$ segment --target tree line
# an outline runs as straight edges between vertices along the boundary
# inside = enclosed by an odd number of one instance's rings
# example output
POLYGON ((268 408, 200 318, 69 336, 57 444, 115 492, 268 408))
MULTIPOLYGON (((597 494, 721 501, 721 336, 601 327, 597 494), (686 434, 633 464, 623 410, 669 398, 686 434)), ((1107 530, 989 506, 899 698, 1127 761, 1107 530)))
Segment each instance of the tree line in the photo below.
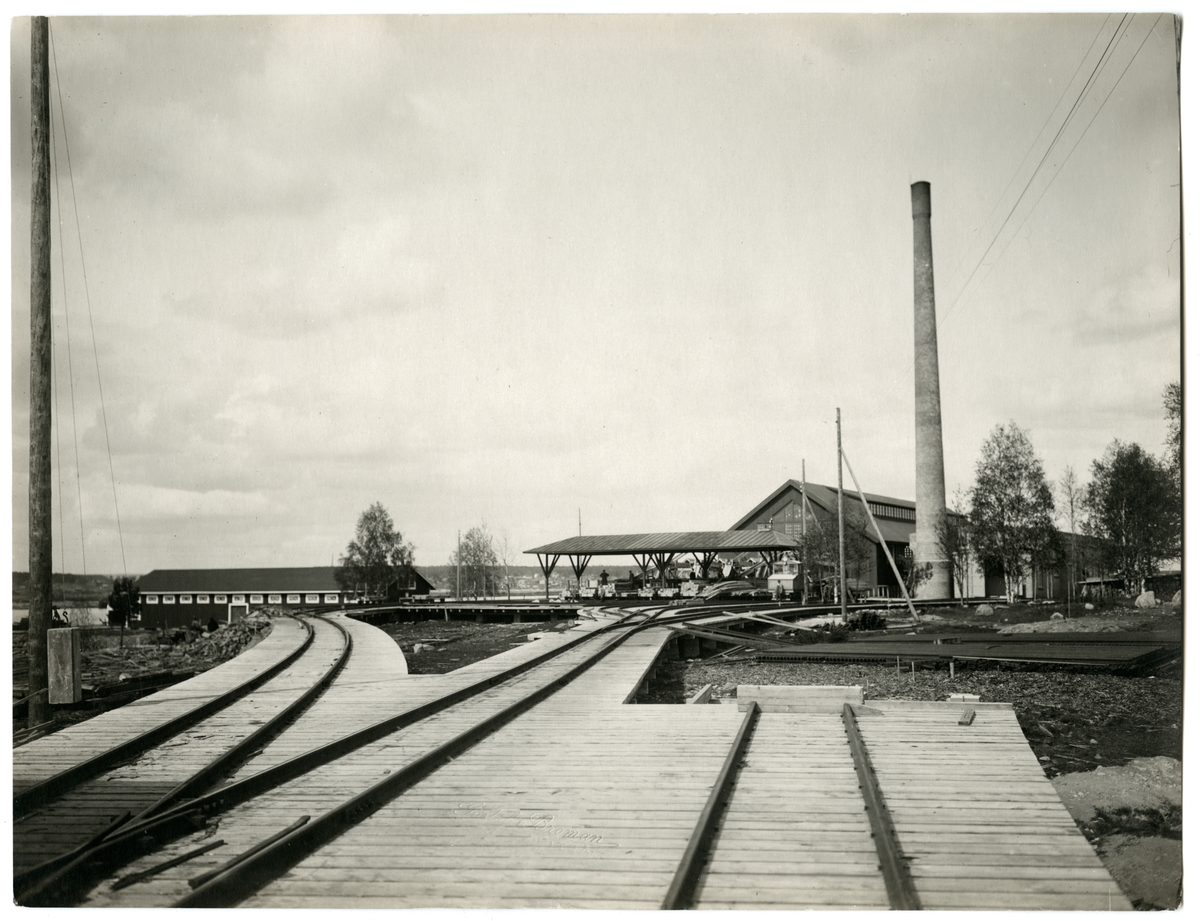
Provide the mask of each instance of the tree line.
POLYGON ((976 465, 974 485, 956 495, 937 537, 951 568, 961 598, 965 595, 965 579, 972 556, 987 570, 1003 571, 1006 595, 1010 603, 1020 583, 1033 571, 1065 563, 1071 589, 1083 569, 1119 578, 1128 592, 1139 592, 1165 562, 1180 557, 1182 536, 1182 387, 1174 381, 1164 389, 1163 400, 1168 430, 1164 454, 1160 458, 1136 443, 1114 439, 1091 465, 1091 481, 1084 485, 1069 465, 1052 488, 1027 433, 1013 422, 997 426, 985 442, 976 465), (1062 535, 1055 524, 1060 514, 1068 530, 1062 535))
MULTIPOLYGON (((1168 430, 1164 455, 1157 456, 1135 443, 1115 439, 1091 465, 1091 481, 1083 485, 1069 465, 1052 486, 1027 432, 1013 422, 997 426, 983 444, 971 487, 956 494, 938 531, 939 544, 950 565, 960 599, 966 595, 966 581, 972 559, 986 571, 1003 572, 1006 596, 1010 602, 1031 572, 1065 564, 1071 590, 1084 570, 1119 577, 1128 591, 1139 591, 1165 562, 1180 556, 1182 536, 1182 387, 1174 381, 1164 389, 1163 400, 1168 430), (1060 518, 1067 532, 1058 529, 1060 518)), ((414 544, 405 541, 382 504, 376 501, 360 516, 354 536, 340 560, 337 577, 342 588, 370 598, 384 598, 413 562, 414 544)), ((484 522, 462 534, 448 561, 450 591, 464 597, 496 596, 508 590, 507 570, 513 559, 506 539, 497 540, 484 522)), ((862 509, 849 503, 845 509, 845 557, 848 578, 866 577, 874 563, 874 545, 867 536, 868 522, 862 509)), ((804 537, 806 559, 820 571, 836 570, 839 553, 836 527, 815 520, 804 537)), ((911 588, 923 577, 908 556, 895 561, 911 588)))
MULTIPOLYGON (((340 588, 369 599, 386 599, 392 594, 392 587, 406 578, 408 568, 413 566, 415 548, 396 528, 390 515, 381 503, 375 502, 359 516, 354 536, 339 560, 336 575, 340 588)), ((451 575, 450 588, 456 595, 474 597, 493 596, 511 591, 507 572, 512 556, 506 536, 497 540, 483 523, 463 533, 449 560, 451 575)))

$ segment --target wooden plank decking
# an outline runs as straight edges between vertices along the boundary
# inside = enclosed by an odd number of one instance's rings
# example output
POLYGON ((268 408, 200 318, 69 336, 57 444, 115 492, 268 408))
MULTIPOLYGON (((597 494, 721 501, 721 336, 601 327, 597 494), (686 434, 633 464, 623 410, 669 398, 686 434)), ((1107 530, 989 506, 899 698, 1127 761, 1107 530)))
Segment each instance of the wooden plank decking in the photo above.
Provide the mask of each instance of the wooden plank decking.
POLYGON ((186 713, 260 674, 291 654, 304 642, 308 632, 296 619, 286 617, 272 619, 271 633, 252 648, 231 660, 183 682, 32 742, 13 751, 13 792, 20 792, 73 766, 105 752, 186 713))
POLYGON ((150 806, 287 707, 320 679, 337 660, 343 649, 343 636, 334 627, 316 620, 313 644, 297 662, 242 698, 139 757, 119 765, 69 791, 13 825, 14 871, 19 872, 82 844, 128 810, 136 814, 150 806))
POLYGON ((696 909, 887 909, 888 897, 840 713, 762 712, 728 805, 710 861, 697 886, 696 909))
MULTIPOLYGON (((626 640, 581 677, 391 801, 243 903, 246 907, 493 907, 658 908, 743 717, 734 706, 627 705, 672 633, 655 627, 626 640)), ((1009 706, 977 703, 974 723, 960 727, 962 706, 867 700, 858 720, 924 908, 1104 909, 1130 907, 1071 820, 1031 752, 1009 706)), ((762 713, 695 894, 698 908, 887 908, 888 899, 840 713, 762 713)), ((220 816, 215 826, 121 870, 133 873, 221 837, 226 846, 118 893, 107 882, 93 891, 87 905, 167 905, 190 892, 187 880, 264 840, 305 814, 318 816, 546 680, 528 672, 434 718, 422 721, 220 816)), ((567 641, 558 634, 444 676, 407 676, 395 642, 374 628, 348 620, 356 645, 346 672, 326 695, 243 772, 247 774, 567 641)), ((566 668, 584 654, 573 649, 557 667, 566 668)))
POLYGON ((1073 821, 1027 743, 1011 707, 968 705, 977 712, 973 724, 959 725, 964 704, 908 705, 904 702, 868 701, 857 722, 866 742, 924 909, 1127 910, 1132 907, 1073 821))

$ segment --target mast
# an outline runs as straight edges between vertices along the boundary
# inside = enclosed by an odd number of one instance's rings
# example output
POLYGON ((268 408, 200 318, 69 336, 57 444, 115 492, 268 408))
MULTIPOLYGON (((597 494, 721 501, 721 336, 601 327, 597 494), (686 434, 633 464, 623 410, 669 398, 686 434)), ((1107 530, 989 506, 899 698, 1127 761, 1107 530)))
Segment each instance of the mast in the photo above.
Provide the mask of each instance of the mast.
POLYGON ((802 591, 802 604, 807 604, 807 564, 807 488, 805 462, 802 458, 802 492, 801 515, 802 519, 801 532, 802 537, 801 544, 802 564, 801 569, 802 591))
POLYGON ((840 607, 843 623, 847 618, 844 518, 843 505, 843 476, 841 424, 840 406, 837 410, 838 485, 837 492, 838 518, 839 576, 839 593, 840 607))
POLYGON ((28 630, 29 685, 28 726, 34 726, 49 720, 47 634, 51 620, 52 588, 51 431, 51 384, 50 191, 48 17, 32 17, 31 40, 31 126, 32 148, 31 261, 30 475, 29 484, 29 565, 30 587, 28 630))

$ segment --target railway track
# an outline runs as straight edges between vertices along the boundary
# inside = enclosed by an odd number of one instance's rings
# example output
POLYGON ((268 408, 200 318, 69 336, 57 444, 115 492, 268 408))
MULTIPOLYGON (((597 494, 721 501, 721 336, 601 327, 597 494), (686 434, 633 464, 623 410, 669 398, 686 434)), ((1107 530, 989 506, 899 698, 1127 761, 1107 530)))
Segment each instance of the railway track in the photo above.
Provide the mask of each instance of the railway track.
POLYGON ((853 708, 821 716, 733 711, 732 707, 599 707, 594 699, 616 672, 636 684, 667 632, 642 633, 698 614, 654 609, 624 614, 501 672, 478 678, 451 674, 427 685, 437 692, 362 729, 255 770, 251 761, 219 788, 138 817, 46 872, 17 896, 26 905, 318 907, 832 907, 917 908, 921 903, 853 708), (799 799, 804 816, 780 814, 799 799))
MULTIPOLYGON (((14 831, 15 890, 20 904, 71 905, 84 896, 97 875, 206 825, 208 817, 265 796, 373 742, 388 748, 390 735, 463 702, 482 699, 486 710, 489 690, 563 656, 569 669, 574 648, 593 638, 587 635, 536 659, 476 681, 256 773, 204 797, 199 793, 233 772, 274 737, 336 676, 350 651, 349 636, 341 626, 313 617, 308 641, 269 675, 258 677, 254 688, 239 687, 236 694, 223 695, 131 744, 120 746, 24 791, 13 800, 20 818, 14 831), (261 724, 262 699, 297 690, 304 683, 304 693, 285 710, 195 771, 196 745, 231 726, 261 724), (295 669, 329 658, 328 641, 311 650, 316 634, 342 638, 335 660, 306 681, 295 669), (151 776, 153 780, 137 782, 138 776, 151 776), (250 709, 238 709, 238 699, 250 709), (221 722, 212 726, 205 717, 221 722)), ((608 637, 609 626, 595 631, 606 639, 605 651, 629 633, 608 637)), ((532 694, 552 692, 555 677, 535 687, 532 694)))
POLYGON ((116 828, 114 822, 137 826, 220 781, 283 731, 332 682, 349 657, 352 645, 348 632, 338 624, 314 617, 298 619, 305 631, 303 642, 273 665, 215 697, 201 700, 181 713, 128 740, 23 789, 14 795, 14 886, 17 893, 31 889, 116 828))

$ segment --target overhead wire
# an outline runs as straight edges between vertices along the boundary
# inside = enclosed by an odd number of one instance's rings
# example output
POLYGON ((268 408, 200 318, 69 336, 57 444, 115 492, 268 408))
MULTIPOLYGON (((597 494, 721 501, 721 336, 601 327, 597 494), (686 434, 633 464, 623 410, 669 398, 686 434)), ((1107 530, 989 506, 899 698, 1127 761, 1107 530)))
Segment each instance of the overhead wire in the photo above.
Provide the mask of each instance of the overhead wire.
MULTIPOLYGON (((51 144, 52 171, 55 184, 55 198, 54 205, 58 213, 59 244, 57 248, 59 257, 65 340, 67 355, 67 373, 69 386, 71 429, 74 452, 81 554, 82 574, 87 575, 85 528, 84 524, 76 406, 74 380, 75 382, 66 282, 66 271, 62 240, 62 213, 58 166, 59 162, 55 145, 51 144)), ((62 483, 60 412, 55 402, 55 429, 58 439, 59 480, 60 544, 62 572, 66 573, 65 552, 66 537, 62 483)), ((52 374, 52 381, 56 384, 57 374, 52 374)))
MULTIPOLYGON (((1163 14, 1159 14, 1118 77, 1086 125, 1035 200, 1018 227, 1023 226, 1054 182, 1080 143, 1131 66, 1149 37, 1154 32, 1163 14)), ((1010 236, 994 262, 989 266, 980 282, 980 286, 985 281, 992 269, 1001 259, 1016 235, 1010 236)))
MULTIPOLYGON (((1045 161, 1093 80, 1103 68, 1103 64, 1117 34, 1125 23, 1126 15, 1121 20, 1110 37, 1083 86, 1035 168, 1003 221, 982 253, 948 308, 939 316, 935 314, 935 331, 939 330, 961 299, 981 265, 1004 230, 1045 161)), ((1105 18, 1080 60, 1051 111, 1035 136, 1029 147, 982 226, 988 225, 1029 158, 1029 154, 1036 146, 1054 115, 1059 109, 1064 98, 1095 47, 1098 39, 1111 19, 1111 13, 1105 18)), ((903 378, 910 377, 915 368, 916 359, 915 355, 903 378)), ((966 257, 964 253, 952 271, 956 273, 966 257)), ((898 384, 901 377, 896 378, 898 384)))
MULTIPOLYGON (((1003 190, 997 199, 987 217, 976 231, 971 240, 972 246, 982 229, 990 225, 1006 196, 1028 161, 1030 156, 1067 94, 1103 31, 1112 17, 1111 12, 1104 19, 1068 81, 1064 85, 1062 92, 1033 139, 1003 190)), ((967 257, 968 247, 950 272, 950 277, 956 276, 967 257)))
POLYGON ((53 62, 59 113, 67 162, 83 281, 92 341, 105 442, 122 563, 122 574, 128 575, 113 464, 111 447, 94 324, 78 208, 64 109, 62 104, 61 81, 58 70, 53 26, 51 22, 48 29, 51 58, 53 62))
MULTIPOLYGON (((1069 124, 1077 112, 1082 101, 1093 86, 1099 74, 1103 70, 1120 40, 1117 36, 1123 36, 1122 26, 1127 30, 1132 23, 1132 16, 1125 14, 1117 26, 1072 105, 1017 198, 990 242, 972 269, 963 285, 943 315, 937 321, 939 325, 947 319, 956 307, 990 252, 1005 230, 1069 124)), ((1080 66, 1096 43, 1094 39, 1080 66)))

